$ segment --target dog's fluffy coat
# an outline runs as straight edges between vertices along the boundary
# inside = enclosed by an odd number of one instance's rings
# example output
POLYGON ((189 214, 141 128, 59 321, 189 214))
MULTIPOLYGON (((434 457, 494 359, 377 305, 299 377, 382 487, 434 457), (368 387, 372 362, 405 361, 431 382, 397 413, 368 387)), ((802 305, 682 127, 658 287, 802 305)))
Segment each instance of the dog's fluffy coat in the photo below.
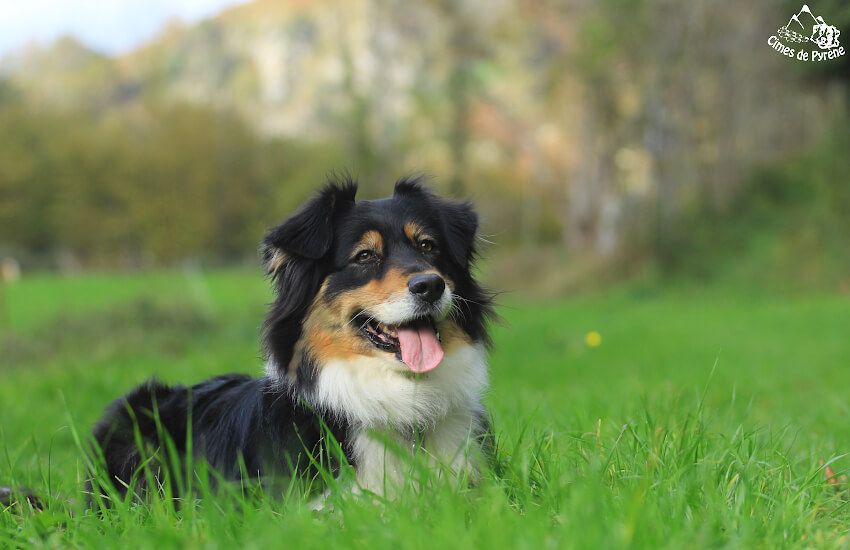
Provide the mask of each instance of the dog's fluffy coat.
MULTIPOLYGON (((144 490, 144 477, 137 475, 147 454, 165 453, 164 436, 169 437, 179 456, 190 452, 228 478, 291 475, 309 469, 308 453, 322 454, 329 433, 339 442, 348 462, 355 468, 358 487, 386 495, 405 481, 404 457, 398 456, 398 449, 420 451, 453 474, 475 479, 480 468, 482 439, 490 427, 481 400, 488 383, 485 349, 488 343, 486 321, 491 312, 489 296, 469 274, 474 257, 477 217, 470 204, 446 200, 433 195, 413 179, 398 181, 392 197, 373 201, 355 201, 356 183, 335 181, 265 237, 260 250, 277 295, 264 324, 265 377, 253 378, 242 375, 220 376, 189 387, 148 382, 111 404, 94 430, 110 479, 121 494, 134 482, 144 490)), ((164 469, 172 462, 161 457, 158 462, 164 469)))

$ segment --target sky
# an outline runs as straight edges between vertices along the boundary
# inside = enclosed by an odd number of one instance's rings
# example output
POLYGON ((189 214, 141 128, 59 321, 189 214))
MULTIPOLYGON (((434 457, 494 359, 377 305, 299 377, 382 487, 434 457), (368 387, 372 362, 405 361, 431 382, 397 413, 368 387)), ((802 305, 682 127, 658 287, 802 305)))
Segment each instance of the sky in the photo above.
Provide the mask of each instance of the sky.
POLYGON ((170 19, 177 18, 187 21, 194 21, 216 13, 228 6, 245 2, 245 0, 0 0, 0 56, 31 41, 47 44, 65 34, 74 35, 88 45, 103 52, 112 54, 125 52, 154 36, 170 19))

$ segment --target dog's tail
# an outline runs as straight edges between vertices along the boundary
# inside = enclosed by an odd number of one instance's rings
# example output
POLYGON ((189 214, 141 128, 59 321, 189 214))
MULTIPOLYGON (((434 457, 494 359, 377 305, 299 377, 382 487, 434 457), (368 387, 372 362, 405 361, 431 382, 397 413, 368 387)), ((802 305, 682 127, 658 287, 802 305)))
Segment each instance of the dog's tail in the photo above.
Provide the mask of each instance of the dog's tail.
POLYGON ((33 492, 27 489, 21 489, 15 490, 8 487, 0 487, 0 506, 7 508, 15 506, 28 505, 34 509, 41 510, 44 508, 43 502, 40 497, 33 492))

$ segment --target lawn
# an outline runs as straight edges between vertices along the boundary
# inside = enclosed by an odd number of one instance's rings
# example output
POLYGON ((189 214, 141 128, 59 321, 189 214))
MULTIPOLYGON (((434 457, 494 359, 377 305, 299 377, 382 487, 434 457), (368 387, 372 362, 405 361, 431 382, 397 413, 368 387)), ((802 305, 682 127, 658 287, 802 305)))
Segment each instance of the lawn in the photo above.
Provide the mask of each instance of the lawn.
POLYGON ((850 545, 850 495, 844 474, 850 462, 850 297, 834 295, 779 296, 724 288, 659 290, 659 286, 628 286, 589 296, 542 303, 503 296, 491 357, 492 387, 487 402, 494 416, 498 443, 497 463, 480 486, 472 489, 452 487, 434 478, 418 493, 411 490, 395 503, 382 503, 338 491, 330 496, 333 511, 311 512, 297 488, 259 494, 250 487, 226 487, 175 508, 166 499, 120 506, 99 515, 86 508, 83 489, 85 436, 107 402, 152 375, 169 382, 189 382, 222 372, 261 372, 257 335, 268 292, 263 277, 249 271, 175 272, 130 276, 32 277, 6 288, 0 337, 0 485, 28 486, 45 497, 47 510, 0 510, 0 546, 193 547, 358 547, 362 548, 519 547, 845 547, 850 545))

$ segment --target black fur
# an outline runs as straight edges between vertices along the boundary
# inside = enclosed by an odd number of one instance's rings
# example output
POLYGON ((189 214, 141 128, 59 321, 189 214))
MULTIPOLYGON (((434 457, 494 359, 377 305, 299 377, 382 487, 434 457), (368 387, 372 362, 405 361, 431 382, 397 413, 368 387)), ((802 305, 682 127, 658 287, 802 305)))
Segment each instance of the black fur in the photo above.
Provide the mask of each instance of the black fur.
POLYGON ((136 491, 145 491, 147 479, 138 472, 143 460, 147 462, 148 469, 159 482, 166 473, 173 482, 180 482, 184 472, 172 470, 175 457, 180 463, 185 458, 190 438, 194 457, 203 460, 226 478, 239 480, 243 472, 253 479, 276 475, 288 476, 309 471, 308 453, 315 457, 333 455, 323 447, 327 430, 338 441, 345 441, 346 427, 334 419, 325 428, 314 414, 288 392, 268 379, 235 374, 216 377, 190 387, 164 385, 154 380, 149 381, 108 406, 102 419, 92 432, 103 453, 108 473, 121 496, 137 472, 136 491), (144 446, 141 452, 137 443, 140 438, 144 446))
POLYGON ((189 387, 164 385, 152 380, 112 403, 93 431, 111 481, 122 495, 135 476, 138 488, 145 491, 144 478, 137 475, 142 462, 153 455, 154 471, 179 477, 179 473, 170 471, 164 435, 171 440, 179 459, 185 458, 190 441, 193 456, 206 462, 227 478, 238 478, 243 471, 252 477, 291 473, 308 469, 307 454, 319 451, 325 442, 323 424, 344 448, 350 431, 344 420, 320 415, 304 403, 316 380, 317 366, 308 355, 299 360, 296 385, 283 382, 307 311, 325 280, 330 294, 363 284, 364 278, 376 276, 361 269, 350 269, 350 246, 366 229, 376 227, 396 235, 407 220, 414 220, 438 238, 437 246, 443 253, 428 258, 397 244, 394 254, 413 269, 431 264, 450 277, 459 296, 456 322, 474 341, 487 342, 486 321, 491 313, 490 296, 471 277, 470 268, 475 255, 475 236, 479 221, 470 204, 445 200, 434 195, 413 178, 397 182, 393 196, 380 200, 355 202, 356 184, 351 181, 332 182, 283 223, 269 231, 261 245, 261 254, 271 276, 276 295, 264 323, 263 346, 266 356, 280 376, 253 378, 242 375, 220 376, 189 387))
POLYGON ((301 322, 322 281, 324 258, 328 253, 333 242, 335 221, 342 215, 350 210, 356 193, 356 184, 349 180, 344 182, 328 184, 316 197, 307 203, 285 222, 268 232, 261 245, 261 253, 267 267, 275 254, 284 254, 286 258, 281 269, 272 272, 272 279, 278 299, 274 302, 266 318, 264 329, 264 348, 267 356, 275 357, 279 365, 287 365, 291 359, 293 346, 301 336, 301 322))

